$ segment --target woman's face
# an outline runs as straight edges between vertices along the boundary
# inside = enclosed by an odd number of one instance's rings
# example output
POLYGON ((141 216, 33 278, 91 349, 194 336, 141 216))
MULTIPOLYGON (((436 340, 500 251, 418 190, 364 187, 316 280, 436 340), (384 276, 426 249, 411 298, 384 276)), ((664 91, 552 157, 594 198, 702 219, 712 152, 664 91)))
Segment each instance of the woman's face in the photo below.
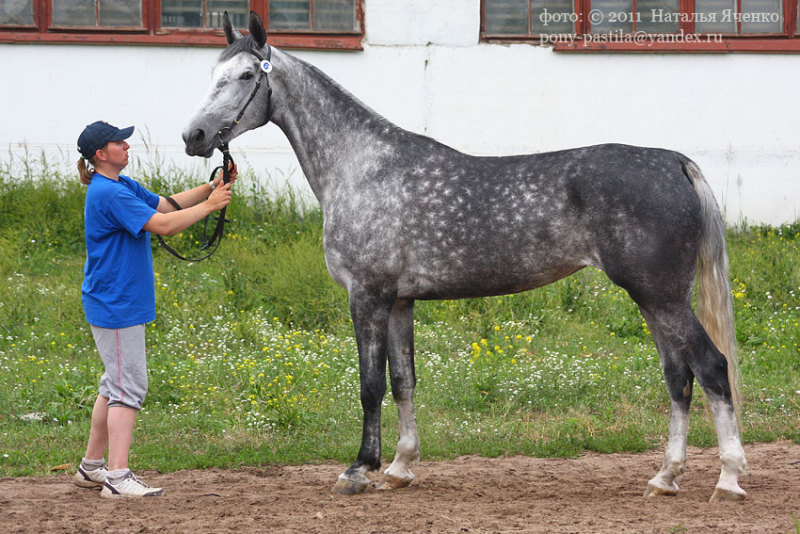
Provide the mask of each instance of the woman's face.
POLYGON ((128 153, 130 146, 125 140, 120 140, 118 141, 112 141, 106 144, 106 146, 99 150, 103 155, 103 159, 105 163, 121 171, 128 163, 129 158, 128 153))

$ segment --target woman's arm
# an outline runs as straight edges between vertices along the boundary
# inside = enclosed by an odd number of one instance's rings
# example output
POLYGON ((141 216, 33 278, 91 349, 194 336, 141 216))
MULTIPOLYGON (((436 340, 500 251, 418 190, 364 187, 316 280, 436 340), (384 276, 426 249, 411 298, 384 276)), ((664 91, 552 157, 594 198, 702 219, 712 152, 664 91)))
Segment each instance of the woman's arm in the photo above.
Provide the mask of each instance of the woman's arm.
MULTIPOLYGON (((175 212, 171 205, 170 211, 165 213, 160 210, 151 217, 144 226, 143 229, 149 232, 161 235, 171 235, 180 232, 214 212, 221 209, 229 204, 231 197, 231 183, 226 184, 222 183, 219 187, 215 188, 207 200, 196 203, 190 207, 175 212)), ((190 193, 204 187, 208 191, 209 187, 205 185, 179 194, 190 193)), ((161 202, 167 202, 162 197, 161 202)))
MULTIPOLYGON (((213 182, 208 182, 197 187, 172 195, 172 198, 183 208, 189 208, 194 206, 205 200, 215 188, 219 187, 223 183, 221 175, 213 179, 214 189, 209 185, 213 182)), ((162 196, 156 209, 161 213, 169 213, 175 211, 175 208, 162 196)), ((238 175, 238 171, 235 165, 232 165, 230 169, 230 184, 234 183, 238 175)))

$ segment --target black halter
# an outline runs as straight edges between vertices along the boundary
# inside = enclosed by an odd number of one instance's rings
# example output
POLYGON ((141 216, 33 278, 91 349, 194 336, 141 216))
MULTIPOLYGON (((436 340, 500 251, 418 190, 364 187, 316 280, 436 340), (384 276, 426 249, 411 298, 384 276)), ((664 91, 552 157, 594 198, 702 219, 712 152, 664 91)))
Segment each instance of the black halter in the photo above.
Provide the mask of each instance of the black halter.
POLYGON ((268 72, 272 70, 271 61, 271 46, 267 44, 267 51, 266 58, 261 55, 257 50, 251 48, 247 51, 259 60, 260 71, 260 75, 249 97, 234 119, 230 126, 223 127, 217 134, 217 138, 219 142, 218 148, 224 153, 227 149, 229 139, 225 139, 225 134, 230 134, 234 126, 238 124, 248 107, 255 98, 264 81, 266 82, 267 92, 267 108, 265 124, 270 121, 272 113, 272 104, 271 99, 272 93, 272 89, 269 83, 268 72))
MULTIPOLYGON (((234 126, 238 124, 250 104, 256 96, 264 81, 268 90, 267 97, 267 104, 266 123, 271 119, 272 111, 272 105, 271 101, 272 89, 269 83, 268 72, 272 69, 270 61, 271 57, 271 47, 267 45, 267 54, 265 59, 257 50, 251 49, 247 51, 259 59, 260 75, 249 97, 235 118, 230 126, 225 126, 217 133, 218 147, 223 156, 223 165, 213 168, 208 182, 213 182, 216 174, 221 169, 223 173, 223 182, 227 184, 230 180, 230 167, 235 164, 228 146, 229 139, 225 139, 225 133, 230 134, 234 126)), ((196 258, 187 258, 176 251, 166 243, 162 236, 157 234, 160 244, 174 256, 184 261, 197 262, 207 259, 216 252, 224 234, 225 215, 227 207, 223 207, 219 212, 214 230, 210 237, 206 237, 209 223, 209 217, 205 218, 201 240, 203 244, 199 251, 208 251, 206 255, 196 258)), ((177 211, 183 208, 171 197, 165 197, 177 211)))

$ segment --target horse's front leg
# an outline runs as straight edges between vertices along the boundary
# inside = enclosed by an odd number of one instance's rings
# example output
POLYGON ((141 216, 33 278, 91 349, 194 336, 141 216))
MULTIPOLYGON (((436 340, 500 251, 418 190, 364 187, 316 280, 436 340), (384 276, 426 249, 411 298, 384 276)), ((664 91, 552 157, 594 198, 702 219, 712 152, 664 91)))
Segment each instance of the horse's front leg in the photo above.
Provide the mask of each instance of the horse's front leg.
POLYGON ((389 337, 388 354, 392 391, 397 406, 399 417, 398 429, 399 437, 394 460, 384 473, 383 483, 379 488, 385 490, 407 487, 415 477, 409 468, 419 461, 419 443, 414 413, 413 395, 416 382, 414 363, 414 347, 413 300, 398 300, 393 307, 389 320, 389 337))
POLYGON ((363 492, 370 482, 366 472, 380 469, 381 449, 380 423, 381 419, 381 404, 386 391, 386 368, 389 316, 395 297, 383 293, 350 289, 350 306, 359 354, 361 397, 363 417, 362 443, 356 460, 338 479, 332 490, 335 493, 349 495, 363 492))

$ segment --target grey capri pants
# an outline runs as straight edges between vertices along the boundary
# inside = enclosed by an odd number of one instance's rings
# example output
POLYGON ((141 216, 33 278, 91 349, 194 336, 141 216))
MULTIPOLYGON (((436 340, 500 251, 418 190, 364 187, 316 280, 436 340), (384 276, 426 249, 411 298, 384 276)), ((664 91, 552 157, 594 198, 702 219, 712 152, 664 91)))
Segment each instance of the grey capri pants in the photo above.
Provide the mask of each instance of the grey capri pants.
POLYGON ((145 343, 145 325, 141 324, 125 328, 117 329, 108 329, 91 325, 92 332, 99 352, 105 367, 105 371, 100 379, 99 388, 100 395, 109 399, 108 406, 123 406, 140 410, 147 391, 148 385, 145 343))

